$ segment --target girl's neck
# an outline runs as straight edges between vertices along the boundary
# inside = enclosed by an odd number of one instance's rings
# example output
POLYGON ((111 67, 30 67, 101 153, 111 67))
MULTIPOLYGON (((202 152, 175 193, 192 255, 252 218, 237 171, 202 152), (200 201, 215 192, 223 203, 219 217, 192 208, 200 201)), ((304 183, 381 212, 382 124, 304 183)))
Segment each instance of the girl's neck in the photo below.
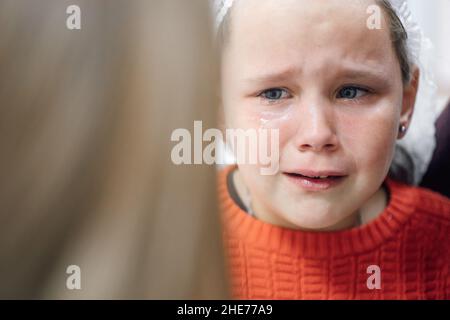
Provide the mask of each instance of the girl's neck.
POLYGON ((359 213, 361 220, 362 225, 369 223, 375 219, 384 211, 388 204, 389 200, 389 195, 384 183, 373 196, 360 208, 359 213))

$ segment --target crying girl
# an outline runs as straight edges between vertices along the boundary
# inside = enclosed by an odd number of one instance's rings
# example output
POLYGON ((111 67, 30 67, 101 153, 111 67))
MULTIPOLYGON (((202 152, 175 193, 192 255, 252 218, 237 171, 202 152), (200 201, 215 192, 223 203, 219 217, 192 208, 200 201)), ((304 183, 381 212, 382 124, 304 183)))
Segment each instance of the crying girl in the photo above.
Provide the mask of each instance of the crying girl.
POLYGON ((217 10, 217 40, 221 50, 222 90, 222 108, 226 128, 257 129, 264 128, 277 130, 279 134, 279 169, 274 175, 262 175, 258 164, 241 163, 224 169, 220 175, 219 190, 233 297, 248 299, 450 299, 450 200, 428 190, 406 185, 389 175, 397 141, 406 135, 413 115, 420 71, 414 62, 410 36, 403 21, 404 0, 238 0, 222 1, 217 10), (374 28, 368 21, 368 9, 372 5, 381 11, 380 26, 374 28), (376 287, 369 285, 370 269, 380 273, 376 287))

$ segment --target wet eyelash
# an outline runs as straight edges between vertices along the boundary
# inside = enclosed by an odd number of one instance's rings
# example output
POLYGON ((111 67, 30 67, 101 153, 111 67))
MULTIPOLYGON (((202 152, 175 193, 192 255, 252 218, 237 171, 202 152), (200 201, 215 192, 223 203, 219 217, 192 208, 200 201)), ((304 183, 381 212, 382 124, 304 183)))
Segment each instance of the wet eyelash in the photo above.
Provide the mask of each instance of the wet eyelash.
POLYGON ((283 88, 279 88, 275 87, 276 88, 271 88, 264 90, 257 95, 257 97, 259 97, 270 103, 276 103, 282 100, 284 100, 290 97, 290 93, 287 89, 283 88), (282 95, 283 93, 287 95, 289 96, 287 97, 281 97, 278 99, 271 99, 264 96, 267 93, 271 91, 275 91, 276 90, 282 91, 282 95))

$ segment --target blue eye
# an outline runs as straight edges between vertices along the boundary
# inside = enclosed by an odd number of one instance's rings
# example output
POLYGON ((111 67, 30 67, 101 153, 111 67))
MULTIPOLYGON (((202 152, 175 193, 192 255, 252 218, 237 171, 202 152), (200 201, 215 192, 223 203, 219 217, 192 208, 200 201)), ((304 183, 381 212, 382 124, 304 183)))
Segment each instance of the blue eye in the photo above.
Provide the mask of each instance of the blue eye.
POLYGON ((274 88, 263 91, 259 96, 260 96, 265 99, 274 101, 286 98, 290 95, 289 94, 285 89, 277 88, 274 88))
POLYGON ((348 86, 339 90, 338 95, 337 93, 337 98, 342 99, 348 99, 350 100, 359 98, 363 96, 367 93, 370 92, 366 89, 354 86, 348 86))

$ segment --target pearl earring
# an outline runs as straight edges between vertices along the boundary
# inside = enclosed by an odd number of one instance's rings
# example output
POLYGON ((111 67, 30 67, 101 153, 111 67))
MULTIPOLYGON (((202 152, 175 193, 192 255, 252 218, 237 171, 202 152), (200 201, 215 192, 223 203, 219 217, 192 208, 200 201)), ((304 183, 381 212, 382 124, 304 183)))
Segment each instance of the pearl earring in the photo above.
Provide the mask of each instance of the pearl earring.
POLYGON ((401 126, 400 124, 399 131, 402 135, 403 134, 405 133, 407 129, 406 126, 407 125, 402 124, 401 126))

